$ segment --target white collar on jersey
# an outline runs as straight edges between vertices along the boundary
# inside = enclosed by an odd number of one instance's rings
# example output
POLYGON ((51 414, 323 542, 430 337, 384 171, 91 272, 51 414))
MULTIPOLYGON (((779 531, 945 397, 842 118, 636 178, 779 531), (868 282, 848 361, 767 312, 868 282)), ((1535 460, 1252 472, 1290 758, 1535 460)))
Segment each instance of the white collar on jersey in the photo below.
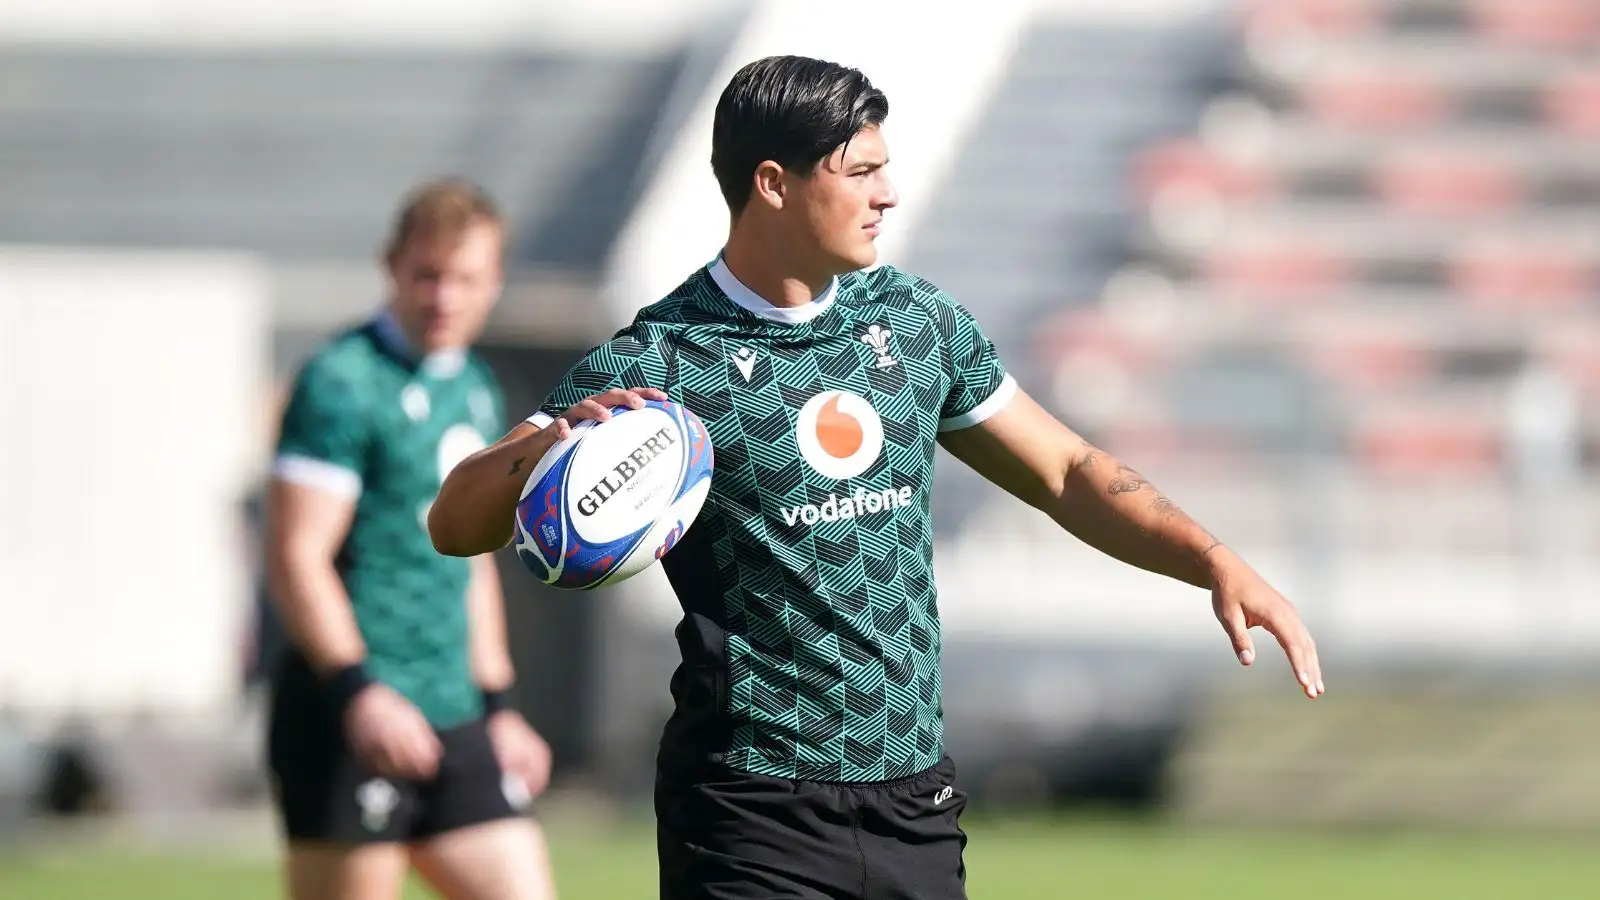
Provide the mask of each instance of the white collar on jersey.
POLYGON ((811 321, 826 312, 836 300, 838 287, 838 278, 832 279, 825 291, 811 302, 795 307, 779 307, 773 305, 742 283, 728 268, 720 255, 709 268, 709 273, 714 282, 731 301, 742 308, 763 319, 784 324, 798 324, 811 321))
MULTIPOLYGON (((410 360, 417 361, 409 341, 390 307, 385 306, 374 321, 376 336, 394 352, 410 360)), ((466 350, 461 348, 451 348, 433 352, 420 360, 420 368, 431 377, 446 379, 456 377, 464 369, 467 355, 466 350)))

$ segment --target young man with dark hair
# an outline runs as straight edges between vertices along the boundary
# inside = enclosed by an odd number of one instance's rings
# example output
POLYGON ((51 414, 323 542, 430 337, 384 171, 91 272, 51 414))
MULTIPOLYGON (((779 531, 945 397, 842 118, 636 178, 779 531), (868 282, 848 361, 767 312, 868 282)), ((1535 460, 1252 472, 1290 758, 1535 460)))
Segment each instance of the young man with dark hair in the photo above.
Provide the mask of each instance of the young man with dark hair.
POLYGON ((447 471, 505 427, 501 396, 490 370, 469 351, 502 289, 503 224, 493 202, 474 185, 448 180, 419 188, 402 209, 385 255, 390 300, 376 318, 329 341, 299 372, 283 418, 268 500, 270 591, 293 643, 274 674, 268 755, 287 845, 287 884, 293 900, 397 900, 413 865, 450 900, 546 900, 553 897, 539 826, 522 812, 549 779, 549 748, 507 702, 514 675, 506 641, 501 592, 491 556, 453 559, 436 554, 426 533, 427 511, 447 471))
POLYGON ((712 161, 733 222, 722 254, 573 368, 532 418, 449 475, 429 520, 436 547, 446 554, 475 555, 509 542, 514 508, 528 468, 579 419, 607 419, 608 409, 666 396, 704 419, 718 457, 712 491, 699 519, 662 563, 685 612, 677 633, 683 661, 671 684, 676 704, 659 753, 656 803, 662 898, 893 898, 947 900, 964 897, 962 793, 943 745, 938 619, 933 580, 930 493, 937 444, 1107 555, 1210 591, 1213 608, 1242 664, 1254 661, 1249 628, 1261 625, 1278 638, 1307 697, 1323 692, 1315 648, 1293 605, 1128 466, 1079 438, 1018 389, 970 313, 932 284, 876 262, 875 236, 897 197, 887 177, 886 100, 859 71, 812 59, 780 56, 751 63, 734 76, 716 107, 712 161))

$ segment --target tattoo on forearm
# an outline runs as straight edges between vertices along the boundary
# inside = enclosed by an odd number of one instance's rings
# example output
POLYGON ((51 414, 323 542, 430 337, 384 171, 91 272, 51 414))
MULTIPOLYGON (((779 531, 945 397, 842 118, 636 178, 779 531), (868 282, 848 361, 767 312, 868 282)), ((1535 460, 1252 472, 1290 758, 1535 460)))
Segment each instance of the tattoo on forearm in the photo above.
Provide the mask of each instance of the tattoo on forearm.
POLYGON ((1125 464, 1120 464, 1117 476, 1113 478, 1108 487, 1108 494, 1115 495, 1136 492, 1150 485, 1140 474, 1125 464))
MULTIPOLYGON (((1181 517, 1188 518, 1181 508, 1135 470, 1125 464, 1119 464, 1118 474, 1107 487, 1108 494, 1115 496, 1149 489, 1154 495, 1149 508, 1162 518, 1181 517)), ((1202 553, 1208 553, 1221 543, 1208 534, 1207 539, 1214 542, 1202 553)))
MULTIPOLYGON (((1147 514, 1125 506, 1120 507, 1127 521, 1147 539, 1163 545, 1170 551, 1181 554, 1186 566, 1197 561, 1202 568, 1208 555, 1223 544, 1186 514, 1176 503, 1165 495, 1136 470, 1117 461, 1117 471, 1104 486, 1109 499, 1148 491, 1140 502, 1148 501, 1147 514), (1197 545, 1204 548, 1195 556, 1190 556, 1197 545)), ((1087 454, 1079 459, 1080 467, 1091 457, 1087 454)))
POLYGON ((507 476, 518 474, 526 460, 526 456, 520 457, 513 461, 507 476))

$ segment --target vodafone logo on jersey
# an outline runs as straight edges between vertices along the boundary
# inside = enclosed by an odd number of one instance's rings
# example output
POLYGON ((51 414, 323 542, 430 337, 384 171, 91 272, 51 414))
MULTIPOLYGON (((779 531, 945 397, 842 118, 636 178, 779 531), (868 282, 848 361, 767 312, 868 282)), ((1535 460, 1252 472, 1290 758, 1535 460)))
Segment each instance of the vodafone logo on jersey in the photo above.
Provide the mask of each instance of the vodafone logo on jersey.
MULTIPOLYGON (((797 445, 804 460, 818 473, 833 480, 845 480, 864 474, 882 454, 884 436, 882 422, 877 412, 867 400, 849 391, 830 390, 811 397, 800 410, 795 433, 797 445)), ((851 519, 905 506, 913 501, 914 490, 910 487, 872 491, 859 487, 852 493, 831 495, 822 502, 792 506, 780 510, 784 521, 790 527, 851 519)))
POLYGON ((802 456, 809 465, 820 474, 831 479, 842 480, 859 476, 872 466, 882 451, 884 437, 882 423, 877 412, 866 399, 848 391, 832 390, 812 396, 800 410, 796 428, 796 440, 802 456))

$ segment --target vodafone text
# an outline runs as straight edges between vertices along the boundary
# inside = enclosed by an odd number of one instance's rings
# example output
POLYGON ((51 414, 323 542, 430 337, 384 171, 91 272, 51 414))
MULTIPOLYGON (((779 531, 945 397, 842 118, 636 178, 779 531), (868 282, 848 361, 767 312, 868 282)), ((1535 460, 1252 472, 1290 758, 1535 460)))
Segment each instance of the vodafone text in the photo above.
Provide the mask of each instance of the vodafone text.
POLYGON ((782 509, 782 515, 787 525, 794 526, 798 524, 815 525, 820 521, 832 522, 844 519, 851 519, 885 510, 893 510, 911 504, 914 494, 914 488, 908 486, 897 489, 892 488, 869 492, 866 488, 857 488, 853 495, 831 495, 820 504, 805 504, 782 509))

